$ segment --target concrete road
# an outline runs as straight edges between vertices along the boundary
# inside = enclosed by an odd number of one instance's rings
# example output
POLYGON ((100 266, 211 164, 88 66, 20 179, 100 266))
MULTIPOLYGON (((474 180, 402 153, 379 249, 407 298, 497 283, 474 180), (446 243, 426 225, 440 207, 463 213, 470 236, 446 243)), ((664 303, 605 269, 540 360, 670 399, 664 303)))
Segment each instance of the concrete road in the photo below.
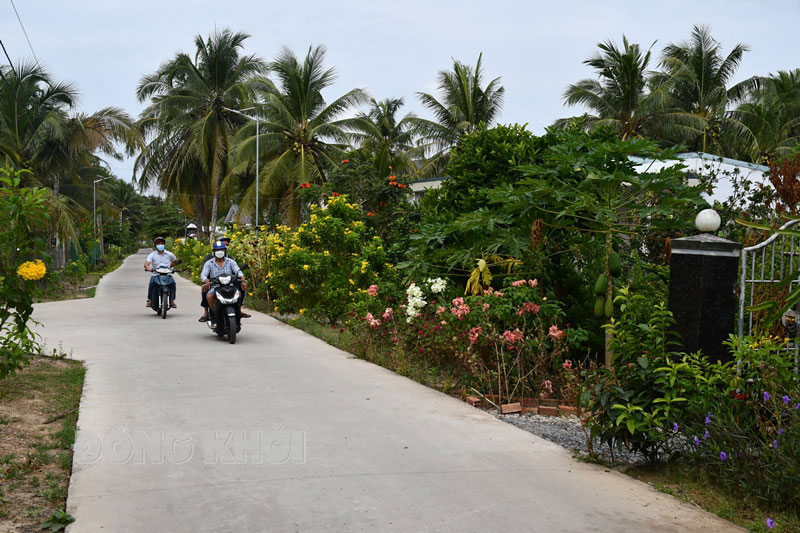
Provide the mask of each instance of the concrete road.
POLYGON ((36 305, 35 315, 48 349, 57 347, 86 362, 87 373, 67 509, 76 519, 70 532, 419 531, 569 531, 574 532, 733 531, 733 525, 612 471, 574 461, 565 450, 454 399, 344 353, 306 334, 260 313, 246 321, 235 346, 219 340, 197 319, 200 315, 198 287, 178 278, 178 307, 164 321, 144 306, 149 275, 141 269, 146 255, 137 254, 101 281, 94 299, 36 305))

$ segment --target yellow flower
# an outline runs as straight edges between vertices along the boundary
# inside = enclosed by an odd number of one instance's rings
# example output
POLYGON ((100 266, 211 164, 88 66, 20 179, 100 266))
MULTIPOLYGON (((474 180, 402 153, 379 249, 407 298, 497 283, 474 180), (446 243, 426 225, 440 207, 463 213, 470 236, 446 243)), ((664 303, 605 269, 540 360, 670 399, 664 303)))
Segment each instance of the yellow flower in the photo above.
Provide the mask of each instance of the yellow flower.
POLYGON ((327 250, 324 250, 323 255, 325 256, 329 256, 330 254, 331 253, 327 250))
POLYGON ((289 288, 291 289, 289 290, 295 291, 295 286, 294 284, 290 284, 289 288))
POLYGON ((309 265, 308 264, 304 264, 303 266, 303 270, 306 271, 310 270, 309 269, 309 265))
POLYGON ((252 292, 248 292, 249 297, 250 296, 253 296, 253 293, 252 292))
POLYGON ((36 262, 28 261, 19 266, 17 272, 19 276, 26 280, 39 280, 46 274, 46 267, 42 261, 37 259, 36 262))
POLYGON ((354 284, 354 281, 351 279, 348 280, 350 284, 354 284))
POLYGON ((299 314, 302 315, 305 313, 306 309, 302 308, 300 309, 299 310, 299 314))

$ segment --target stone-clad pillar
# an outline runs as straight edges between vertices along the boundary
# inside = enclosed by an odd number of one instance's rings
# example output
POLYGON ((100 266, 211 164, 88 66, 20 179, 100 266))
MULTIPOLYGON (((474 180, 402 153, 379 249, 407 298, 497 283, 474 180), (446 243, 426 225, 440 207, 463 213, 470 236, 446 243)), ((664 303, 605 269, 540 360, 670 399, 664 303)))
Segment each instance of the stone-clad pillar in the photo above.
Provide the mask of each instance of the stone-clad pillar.
POLYGON ((670 278, 668 307, 676 321, 675 330, 680 334, 684 351, 691 352, 699 350, 711 360, 729 361, 731 356, 722 344, 734 331, 736 307, 736 286, 738 278, 741 244, 706 233, 690 237, 671 240, 670 278))

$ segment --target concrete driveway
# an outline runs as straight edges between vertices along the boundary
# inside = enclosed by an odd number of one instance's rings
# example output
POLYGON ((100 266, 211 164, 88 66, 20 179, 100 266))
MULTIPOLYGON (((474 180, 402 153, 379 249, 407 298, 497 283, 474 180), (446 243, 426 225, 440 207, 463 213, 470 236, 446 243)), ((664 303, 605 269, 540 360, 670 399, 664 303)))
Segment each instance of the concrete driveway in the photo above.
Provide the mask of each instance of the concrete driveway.
POLYGON ((212 531, 572 531, 576 532, 725 531, 738 530, 729 523, 617 473, 574 461, 564 449, 497 420, 459 401, 344 353, 313 337, 257 312, 246 322, 234 346, 219 340, 200 322, 199 288, 178 278, 177 308, 164 321, 144 306, 149 275, 141 269, 146 255, 139 253, 101 281, 94 299, 37 304, 34 315, 49 349, 57 347, 86 362, 87 372, 67 508, 76 519, 69 531, 183 532, 212 531))

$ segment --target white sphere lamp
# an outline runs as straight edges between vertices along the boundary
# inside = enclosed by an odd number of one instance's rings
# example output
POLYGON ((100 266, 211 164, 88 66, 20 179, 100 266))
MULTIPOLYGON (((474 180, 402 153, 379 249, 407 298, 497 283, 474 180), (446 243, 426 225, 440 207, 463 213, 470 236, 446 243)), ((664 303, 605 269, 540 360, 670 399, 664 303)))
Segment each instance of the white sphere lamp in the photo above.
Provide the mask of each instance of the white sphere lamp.
POLYGON ((712 209, 704 209, 698 213, 695 219, 695 224, 698 230, 702 232, 711 233, 716 232, 719 228, 721 223, 721 219, 718 213, 712 209))

